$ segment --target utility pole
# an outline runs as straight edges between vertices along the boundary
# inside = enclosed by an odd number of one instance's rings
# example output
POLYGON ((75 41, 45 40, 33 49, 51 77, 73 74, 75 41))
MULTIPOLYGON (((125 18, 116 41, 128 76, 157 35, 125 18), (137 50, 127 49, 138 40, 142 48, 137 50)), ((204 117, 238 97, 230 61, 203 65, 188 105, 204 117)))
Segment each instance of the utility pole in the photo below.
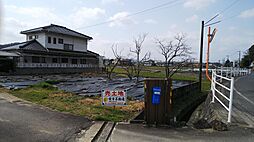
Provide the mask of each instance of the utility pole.
POLYGON ((239 55, 238 66, 240 69, 240 65, 241 55, 241 51, 237 51, 239 52, 239 55))
POLYGON ((218 18, 219 14, 217 14, 205 23, 203 20, 201 23, 201 33, 200 48, 200 54, 199 69, 199 83, 200 93, 202 89, 201 90, 202 86, 202 74, 203 60, 202 62, 203 56, 203 43, 204 31, 204 27, 205 27, 216 24, 222 21, 218 21, 211 23, 209 22, 213 21, 217 16, 218 18))
POLYGON ((202 21, 201 26, 201 33, 200 48, 200 54, 199 69, 199 85, 200 93, 202 89, 201 90, 202 84, 202 70, 203 62, 202 64, 203 52, 203 42, 204 28, 204 21, 202 21))
POLYGON ((217 30, 216 27, 213 31, 212 34, 210 33, 211 29, 210 25, 208 28, 208 46, 207 50, 206 63, 206 74, 207 80, 208 78, 211 82, 211 77, 209 75, 209 70, 208 72, 209 64, 209 56, 210 52, 209 54, 210 50, 210 45, 214 38, 217 30))

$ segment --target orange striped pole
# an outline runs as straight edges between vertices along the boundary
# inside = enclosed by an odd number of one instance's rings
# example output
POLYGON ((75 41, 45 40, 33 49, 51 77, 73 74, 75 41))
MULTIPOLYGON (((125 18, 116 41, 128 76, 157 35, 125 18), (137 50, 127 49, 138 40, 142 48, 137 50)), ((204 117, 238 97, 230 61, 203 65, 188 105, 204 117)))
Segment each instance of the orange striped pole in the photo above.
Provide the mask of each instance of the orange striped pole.
POLYGON ((211 82, 211 78, 210 78, 208 70, 209 66, 209 53, 210 49, 211 37, 210 32, 211 28, 209 26, 208 28, 208 46, 207 50, 206 63, 206 76, 211 82))

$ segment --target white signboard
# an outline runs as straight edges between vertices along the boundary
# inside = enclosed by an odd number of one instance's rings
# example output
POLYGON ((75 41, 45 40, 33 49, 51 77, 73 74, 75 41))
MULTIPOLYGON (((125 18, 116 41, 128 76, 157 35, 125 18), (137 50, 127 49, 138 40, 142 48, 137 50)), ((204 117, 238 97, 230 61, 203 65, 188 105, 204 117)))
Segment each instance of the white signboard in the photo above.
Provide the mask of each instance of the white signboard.
POLYGON ((105 106, 121 106, 126 105, 127 95, 126 90, 103 90, 102 93, 102 105, 105 106))

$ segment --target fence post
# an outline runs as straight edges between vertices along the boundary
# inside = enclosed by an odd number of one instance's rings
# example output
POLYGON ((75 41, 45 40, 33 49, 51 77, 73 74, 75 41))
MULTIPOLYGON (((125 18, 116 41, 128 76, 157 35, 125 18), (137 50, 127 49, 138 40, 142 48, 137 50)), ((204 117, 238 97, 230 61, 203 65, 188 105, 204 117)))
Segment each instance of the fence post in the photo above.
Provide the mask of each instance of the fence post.
POLYGON ((230 91, 230 96, 229 107, 228 120, 229 124, 231 122, 232 108, 233 97, 233 93, 234 89, 233 91, 234 87, 234 77, 231 78, 230 91))
POLYGON ((230 77, 232 77, 232 72, 233 68, 231 66, 230 71, 230 77))
MULTIPOLYGON (((221 65, 221 76, 223 76, 223 67, 221 65)), ((220 78, 220 82, 222 83, 222 78, 220 78)))
POLYGON ((228 69, 226 67, 225 74, 226 72, 225 76, 228 77, 228 69))
POLYGON ((212 103, 216 102, 215 101, 214 98, 215 100, 214 94, 215 96, 215 87, 216 83, 215 85, 216 77, 216 70, 215 73, 213 69, 212 74, 212 80, 211 84, 212 96, 212 103))

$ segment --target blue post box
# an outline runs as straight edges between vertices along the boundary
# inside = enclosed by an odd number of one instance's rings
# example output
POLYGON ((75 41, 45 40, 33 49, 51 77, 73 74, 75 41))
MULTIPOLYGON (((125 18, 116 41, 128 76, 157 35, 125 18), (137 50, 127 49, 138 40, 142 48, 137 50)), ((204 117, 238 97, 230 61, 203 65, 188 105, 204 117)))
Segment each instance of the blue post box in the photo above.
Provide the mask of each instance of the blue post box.
POLYGON ((161 88, 159 87, 153 87, 153 93, 152 100, 152 104, 160 104, 161 88))

